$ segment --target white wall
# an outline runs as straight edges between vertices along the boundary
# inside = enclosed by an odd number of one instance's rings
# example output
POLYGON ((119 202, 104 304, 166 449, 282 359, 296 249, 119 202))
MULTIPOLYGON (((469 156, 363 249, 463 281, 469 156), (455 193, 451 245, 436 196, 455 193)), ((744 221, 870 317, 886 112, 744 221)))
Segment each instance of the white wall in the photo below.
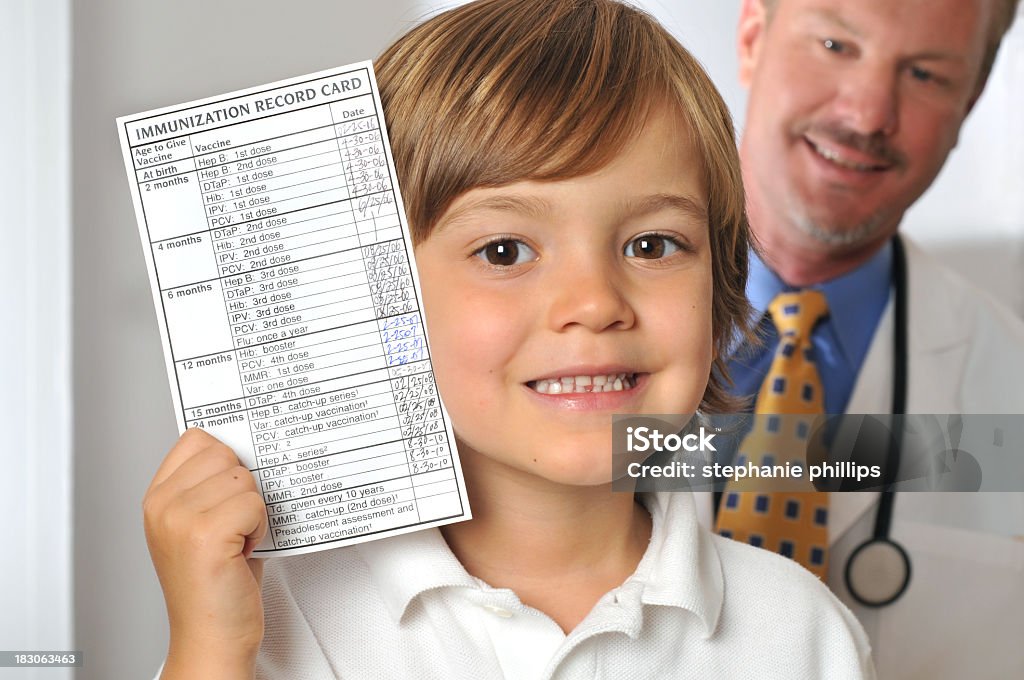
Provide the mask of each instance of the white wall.
MULTIPOLYGON (((69 2, 65 0, 7 0, 0 4, 0 88, 4 98, 0 111, 0 147, 4 150, 0 169, 0 320, 0 433, 0 515, 4 520, 4 546, 0 553, 0 648, 7 650, 72 650, 71 600, 70 453, 70 257, 68 144, 69 140, 69 2)), ((9 672, 24 680, 71 677, 70 669, 27 668, 9 672)))
MULTIPOLYGON (((272 0, 141 2, 137 0, 98 0, 74 5, 73 145, 75 410, 75 619, 77 642, 89 660, 79 677, 84 679, 137 678, 153 673, 165 650, 166 632, 162 600, 147 556, 141 525, 140 499, 157 465, 176 435, 154 312, 114 123, 114 117, 323 69, 374 56, 434 3, 410 0, 276 2, 272 0)), ((1024 95, 1010 86, 1022 82, 1020 26, 1012 56, 1000 58, 991 88, 965 129, 963 144, 938 184, 908 219, 908 227, 940 249, 953 242, 953 260, 963 265, 968 249, 961 237, 980 240, 977 276, 995 286, 987 277, 1018 278, 1024 229, 1024 157, 1021 125, 1024 95)), ((706 65, 740 119, 746 97, 735 81, 734 30, 740 0, 651 0, 643 4, 666 21, 706 65)), ((1024 312, 1019 278, 1015 289, 1003 291, 1024 312)))

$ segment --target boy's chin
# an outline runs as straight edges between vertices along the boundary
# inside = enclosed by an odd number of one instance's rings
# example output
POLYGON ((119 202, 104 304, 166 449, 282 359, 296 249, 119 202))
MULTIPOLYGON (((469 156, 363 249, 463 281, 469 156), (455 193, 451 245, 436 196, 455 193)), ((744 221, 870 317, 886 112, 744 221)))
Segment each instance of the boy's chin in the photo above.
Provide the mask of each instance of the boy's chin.
POLYGON ((504 450, 500 447, 475 447, 460 437, 458 441, 460 453, 465 452, 462 464, 472 466, 474 475, 482 474, 495 479, 505 476, 510 470, 528 484, 535 482, 539 487, 554 484, 576 487, 595 487, 611 485, 613 477, 613 462, 611 452, 611 429, 600 436, 574 436, 562 438, 563 441, 524 442, 515 450, 504 450), (499 472, 504 467, 505 473, 499 472))
POLYGON ((522 467, 523 471, 549 482, 566 486, 581 487, 592 487, 607 486, 612 482, 613 476, 611 453, 606 442, 602 447, 572 450, 547 451, 537 456, 535 460, 522 467))

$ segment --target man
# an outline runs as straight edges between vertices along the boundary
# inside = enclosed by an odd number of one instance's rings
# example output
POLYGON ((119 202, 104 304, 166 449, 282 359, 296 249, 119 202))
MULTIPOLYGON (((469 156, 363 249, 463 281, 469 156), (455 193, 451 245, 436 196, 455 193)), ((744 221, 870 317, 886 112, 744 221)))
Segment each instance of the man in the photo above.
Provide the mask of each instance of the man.
MULTIPOLYGON (((748 292, 768 339, 763 348, 739 349, 729 362, 738 394, 756 396, 776 357, 780 336, 767 309, 778 292, 813 289, 823 292, 828 309, 814 325, 810 338, 828 413, 885 413, 891 410, 894 368, 893 265, 899 258, 892 242, 905 211, 931 184, 957 140, 960 127, 982 91, 1003 34, 1012 22, 1019 0, 743 0, 738 36, 741 80, 750 93, 741 153, 751 225, 763 251, 753 263, 748 292)), ((830 493, 827 514, 827 582, 858 616, 870 635, 880 678, 1003 678, 1024 676, 1024 540, 1024 494, 897 493, 889 536, 907 551, 912 573, 907 589, 890 605, 872 608, 859 605, 844 582, 844 570, 854 549, 872 536, 879 493, 830 493)), ((1024 413, 1024 323, 990 302, 906 241, 908 414, 1024 413)))

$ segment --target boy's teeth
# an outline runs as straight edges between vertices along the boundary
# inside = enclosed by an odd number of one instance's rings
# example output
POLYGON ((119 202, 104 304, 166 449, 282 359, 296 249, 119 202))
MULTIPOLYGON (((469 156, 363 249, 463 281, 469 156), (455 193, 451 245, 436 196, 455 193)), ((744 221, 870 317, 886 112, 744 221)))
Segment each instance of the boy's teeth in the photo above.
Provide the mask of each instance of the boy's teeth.
POLYGON ((635 374, 620 373, 616 374, 585 376, 567 376, 555 379, 547 379, 535 381, 529 384, 534 390, 542 394, 559 394, 604 392, 621 391, 632 388, 635 384, 635 374))

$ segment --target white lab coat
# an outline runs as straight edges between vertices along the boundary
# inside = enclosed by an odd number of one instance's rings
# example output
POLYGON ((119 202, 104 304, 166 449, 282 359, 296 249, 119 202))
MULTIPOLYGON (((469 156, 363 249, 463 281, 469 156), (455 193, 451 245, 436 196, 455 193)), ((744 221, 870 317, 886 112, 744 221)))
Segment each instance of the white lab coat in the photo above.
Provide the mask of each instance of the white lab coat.
MULTIPOLYGON (((896 495, 890 537, 905 548, 913 564, 909 588, 897 602, 880 609, 863 608, 850 597, 842 577, 849 554, 872 534, 878 493, 833 493, 830 502, 830 588, 855 612, 869 635, 880 680, 943 680, 1024 678, 1024 493, 900 493, 896 495)), ((1024 414, 1024 323, 905 239, 908 268, 908 414, 1024 414)), ((893 326, 893 308, 890 300, 860 372, 848 408, 848 413, 886 413, 891 409, 893 326)), ((711 524, 711 494, 698 494, 702 520, 711 524)))

